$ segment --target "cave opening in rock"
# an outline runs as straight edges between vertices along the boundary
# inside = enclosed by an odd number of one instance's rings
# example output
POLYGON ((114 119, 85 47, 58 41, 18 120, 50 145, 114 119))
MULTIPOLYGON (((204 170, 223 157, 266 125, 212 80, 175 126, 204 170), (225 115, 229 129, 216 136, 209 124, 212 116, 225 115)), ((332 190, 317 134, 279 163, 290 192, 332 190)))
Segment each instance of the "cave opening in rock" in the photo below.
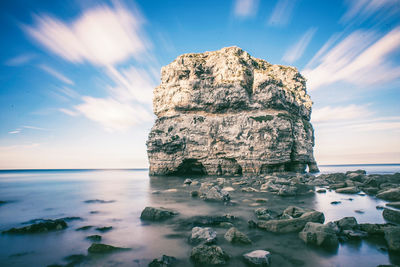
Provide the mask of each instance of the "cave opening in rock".
POLYGON ((184 159, 182 163, 179 166, 174 174, 179 175, 205 175, 207 174, 205 169, 202 163, 195 159, 184 159))

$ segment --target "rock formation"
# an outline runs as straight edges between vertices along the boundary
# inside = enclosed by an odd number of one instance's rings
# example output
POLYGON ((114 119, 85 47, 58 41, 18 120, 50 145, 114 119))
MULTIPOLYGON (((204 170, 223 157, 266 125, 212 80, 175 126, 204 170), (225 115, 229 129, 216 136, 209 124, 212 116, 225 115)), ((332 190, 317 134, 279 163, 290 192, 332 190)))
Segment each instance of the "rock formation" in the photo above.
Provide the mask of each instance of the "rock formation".
POLYGON ((157 119, 149 135, 147 145, 151 175, 190 174, 224 175, 261 174, 273 172, 288 171, 304 172, 307 165, 312 172, 319 171, 313 156, 314 132, 310 120, 312 102, 306 92, 306 81, 296 68, 271 64, 263 60, 252 57, 246 52, 237 47, 228 47, 218 51, 186 54, 180 56, 161 70, 161 84, 154 89, 153 109, 157 119))

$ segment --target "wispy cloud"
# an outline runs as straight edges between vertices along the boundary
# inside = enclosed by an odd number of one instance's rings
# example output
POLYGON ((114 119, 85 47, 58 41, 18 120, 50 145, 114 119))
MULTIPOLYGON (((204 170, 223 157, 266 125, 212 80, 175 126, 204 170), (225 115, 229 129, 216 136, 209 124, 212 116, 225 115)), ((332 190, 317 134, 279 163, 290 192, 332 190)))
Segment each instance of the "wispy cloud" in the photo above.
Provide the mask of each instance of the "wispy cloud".
POLYGON ((79 113, 70 109, 61 108, 57 110, 59 110, 59 111, 70 116, 78 116, 79 114, 79 113))
POLYGON ((237 17, 245 18, 248 17, 253 16, 257 13, 259 4, 259 0, 236 0, 235 2, 234 11, 234 15, 237 17))
POLYGON ((36 55, 31 53, 25 53, 27 54, 22 54, 12 58, 8 59, 5 63, 5 65, 10 66, 20 66, 26 64, 31 61, 36 57, 36 55))
POLYGON ((278 1, 268 21, 268 24, 272 26, 283 26, 287 25, 290 21, 291 20, 293 11, 296 4, 297 0, 278 0, 278 1))
POLYGON ((52 68, 46 65, 42 64, 38 66, 40 68, 49 74, 63 82, 68 84, 70 85, 74 85, 74 82, 70 79, 66 77, 66 76, 52 68))
POLYGON ((356 105, 352 104, 347 106, 327 106, 318 109, 314 109, 312 113, 312 123, 323 123, 327 122, 331 123, 337 121, 341 121, 341 122, 350 120, 366 118, 373 114, 366 105, 356 105))
POLYGON ((12 134, 19 134, 21 131, 21 129, 15 129, 17 130, 10 131, 7 133, 12 134))
POLYGON ((70 98, 79 98, 80 96, 76 91, 68 87, 64 87, 66 86, 59 88, 58 91, 64 95, 70 98))
POLYGON ((317 28, 313 27, 306 31, 297 43, 296 43, 287 50, 282 59, 284 61, 290 63, 292 63, 298 60, 302 55, 312 39, 314 35, 317 30, 317 28))
POLYGON ((12 134, 18 134, 24 131, 23 130, 23 129, 27 129, 43 131, 48 131, 50 130, 45 128, 33 126, 27 125, 23 125, 25 126, 21 126, 21 127, 7 133, 12 134))
POLYGON ((84 103, 74 107, 75 109, 88 118, 101 124, 106 130, 111 131, 122 131, 127 129, 136 124, 144 121, 148 121, 152 120, 152 117, 147 110, 142 107, 138 105, 135 106, 119 102, 111 98, 103 99, 104 98, 83 97, 84 103))
POLYGON ((362 21, 372 16, 377 14, 387 18, 392 15, 397 14, 400 10, 399 0, 346 0, 346 3, 348 7, 348 11, 344 14, 340 20, 341 23, 345 23, 354 22, 357 20, 362 21))
POLYGON ((400 48, 400 27, 398 27, 381 36, 372 31, 357 31, 352 33, 343 40, 328 50, 327 48, 325 53, 321 53, 320 57, 313 60, 314 67, 309 63, 303 73, 308 80, 308 87, 313 90, 332 83, 342 81, 361 86, 369 86, 378 83, 384 83, 396 79, 400 77, 400 66, 393 64, 390 60, 389 56, 400 48))
POLYGON ((138 11, 129 12, 121 4, 116 4, 114 8, 103 5, 89 10, 84 13, 76 20, 71 23, 65 23, 55 18, 46 15, 40 16, 36 16, 37 25, 33 27, 29 26, 24 27, 27 33, 49 50, 59 56, 71 62, 80 63, 87 61, 96 65, 107 65, 121 62, 131 57, 140 57, 149 45, 141 34, 140 29, 142 19, 138 11))

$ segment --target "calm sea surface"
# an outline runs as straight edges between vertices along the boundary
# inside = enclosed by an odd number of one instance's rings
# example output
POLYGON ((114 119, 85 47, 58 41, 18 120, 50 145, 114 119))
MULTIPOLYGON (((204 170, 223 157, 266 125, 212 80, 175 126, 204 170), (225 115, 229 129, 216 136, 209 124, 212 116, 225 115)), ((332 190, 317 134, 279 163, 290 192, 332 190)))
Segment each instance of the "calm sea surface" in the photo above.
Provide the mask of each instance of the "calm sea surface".
MULTIPOLYGON (((140 221, 140 214, 145 206, 161 206, 175 209, 180 212, 179 218, 187 218, 197 215, 213 215, 229 213, 244 219, 237 226, 242 231, 248 234, 253 241, 253 245, 249 247, 233 246, 222 239, 226 229, 216 228, 219 239, 218 244, 232 256, 229 266, 244 266, 241 258, 241 254, 257 249, 269 249, 273 256, 272 266, 376 266, 380 264, 400 264, 400 256, 389 253, 383 249, 385 240, 360 241, 341 244, 337 251, 330 252, 317 248, 305 246, 296 234, 278 235, 257 230, 248 229, 246 221, 254 218, 254 208, 245 203, 247 199, 262 197, 268 199, 266 206, 284 210, 289 205, 297 205, 312 208, 324 212, 326 222, 339 219, 346 216, 355 216, 359 222, 383 223, 382 211, 376 209, 376 205, 385 205, 385 201, 379 200, 373 197, 358 195, 344 195, 331 192, 303 197, 282 198, 268 193, 250 193, 232 192, 232 199, 238 201, 239 206, 227 206, 217 203, 209 203, 189 196, 182 186, 184 177, 148 177, 148 170, 40 170, 28 171, 0 171, 0 200, 8 203, 0 205, 0 231, 15 227, 22 227, 22 223, 38 218, 53 219, 78 215, 82 220, 69 221, 67 230, 41 234, 21 235, 0 234, 0 266, 46 266, 52 264, 67 264, 65 257, 75 254, 87 254, 87 248, 92 244, 84 238, 89 235, 98 234, 103 237, 102 243, 133 249, 127 251, 91 257, 78 266, 146 266, 151 260, 165 254, 179 258, 179 266, 193 266, 189 259, 191 246, 187 244, 187 236, 191 230, 172 223, 161 223, 145 224, 140 221), (92 225, 97 227, 112 226, 113 230, 101 234, 94 229, 86 231, 75 231, 78 227, 92 225), (86 203, 85 201, 95 199, 109 201, 109 203, 86 203), (178 192, 154 194, 154 191, 162 191, 175 188, 178 192), (333 200, 341 201, 341 205, 330 205, 333 200), (363 210, 363 214, 356 213, 355 210, 363 210)), ((321 173, 342 172, 350 170, 364 169, 369 173, 386 174, 400 172, 400 165, 357 165, 352 166, 320 166, 321 173)))

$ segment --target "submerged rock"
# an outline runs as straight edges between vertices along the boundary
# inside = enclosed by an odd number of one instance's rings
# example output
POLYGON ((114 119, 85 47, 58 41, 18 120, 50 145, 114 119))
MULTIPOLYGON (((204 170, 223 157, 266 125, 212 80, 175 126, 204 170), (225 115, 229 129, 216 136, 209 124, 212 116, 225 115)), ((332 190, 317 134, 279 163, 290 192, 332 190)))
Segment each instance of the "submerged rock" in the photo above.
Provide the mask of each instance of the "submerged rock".
POLYGON ((192 228, 191 236, 189 238, 189 242, 192 244, 196 244, 196 245, 201 243, 210 244, 215 243, 217 238, 217 232, 212 229, 213 228, 207 227, 196 227, 192 228))
POLYGON ((229 256, 225 251, 223 251, 221 247, 214 245, 200 245, 198 246, 197 246, 192 249, 191 256, 192 260, 198 263, 206 265, 223 265, 227 263, 230 257, 229 256))
POLYGON ((296 68, 270 64, 266 61, 251 57, 248 53, 237 47, 228 47, 217 51, 194 54, 183 54, 161 70, 161 84, 154 89, 153 109, 157 119, 149 135, 147 146, 151 175, 186 174, 232 175, 268 173, 278 171, 290 171, 303 172, 308 164, 310 171, 319 171, 313 155, 314 133, 310 120, 312 102, 306 92, 305 80, 296 68))
POLYGON ((249 264, 257 266, 269 266, 271 263, 271 255, 269 251, 261 250, 256 250, 251 252, 250 252, 243 255, 244 258, 249 264))
POLYGON ((114 228, 111 226, 107 226, 103 227, 97 227, 96 230, 103 233, 107 232, 112 230, 114 228))
POLYGON ((386 241, 388 245, 389 250, 393 251, 400 252, 400 227, 398 226, 394 226, 392 227, 388 227, 384 229, 384 236, 386 241))
POLYGON ((64 220, 58 219, 56 220, 41 220, 40 222, 26 226, 18 228, 12 228, 3 232, 3 233, 14 234, 24 234, 41 233, 51 231, 63 230, 63 229, 67 228, 67 224, 64 220))
POLYGON ((166 209, 161 207, 161 208, 150 207, 146 207, 142 212, 140 217, 142 220, 153 221, 160 221, 168 219, 178 214, 178 213, 172 210, 166 209))
POLYGON ((99 235, 89 235, 91 236, 87 236, 86 239, 93 242, 100 242, 102 239, 103 238, 99 235))
POLYGON ((174 265, 174 264, 177 260, 176 258, 171 256, 164 255, 159 259, 155 259, 151 262, 149 263, 148 267, 169 267, 174 265))
POLYGON ((299 237, 307 244, 311 244, 328 248, 335 248, 339 245, 338 240, 335 230, 330 226, 331 225, 318 223, 308 222, 305 226, 303 230, 299 233, 299 237))
POLYGON ((124 250, 129 250, 129 248, 125 248, 117 247, 105 244, 98 243, 94 243, 88 248, 88 252, 90 253, 94 253, 98 254, 107 253, 124 250))
POLYGON ((224 237, 228 242, 242 244, 251 244, 252 242, 248 237, 248 236, 241 232, 236 228, 235 227, 231 227, 225 234, 224 237))

